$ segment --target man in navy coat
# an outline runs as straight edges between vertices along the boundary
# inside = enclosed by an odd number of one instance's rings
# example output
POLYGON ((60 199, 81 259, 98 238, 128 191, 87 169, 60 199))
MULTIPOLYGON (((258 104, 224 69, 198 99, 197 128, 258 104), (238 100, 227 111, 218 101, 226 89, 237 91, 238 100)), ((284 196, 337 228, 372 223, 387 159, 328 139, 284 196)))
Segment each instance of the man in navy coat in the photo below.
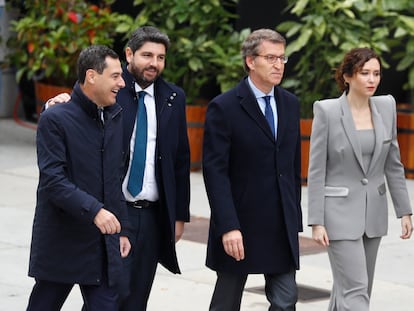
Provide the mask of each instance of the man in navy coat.
POLYGON ((64 105, 57 105, 43 112, 39 121, 37 135, 37 145, 38 163, 40 173, 30 255, 29 275, 37 279, 29 300, 27 311, 60 310, 74 284, 79 284, 87 311, 118 311, 118 292, 122 275, 122 258, 127 256, 131 247, 127 237, 128 224, 127 207, 124 201, 121 189, 122 165, 122 144, 118 138, 122 133, 122 122, 121 107, 116 104, 116 95, 125 85, 122 75, 122 68, 117 54, 109 48, 102 46, 91 46, 81 52, 78 62, 78 82, 73 89, 71 101, 64 105))
POLYGON ((130 222, 133 230, 131 237, 132 250, 126 261, 130 279, 130 293, 122 303, 121 311, 145 311, 150 293, 158 262, 174 273, 180 273, 176 253, 175 244, 182 236, 185 222, 189 222, 190 176, 190 157, 185 110, 186 98, 182 89, 166 81, 160 76, 165 66, 166 55, 170 42, 168 36, 154 27, 145 26, 137 29, 133 32, 127 45, 125 53, 128 64, 124 69, 123 76, 126 86, 118 95, 117 99, 124 110, 124 131, 123 142, 126 154, 125 171, 123 190, 127 202, 130 222), (134 141, 139 92, 145 92, 144 100, 148 119, 148 132, 145 171, 142 191, 135 195, 128 189, 131 173, 134 141))
POLYGON ((285 39, 275 31, 267 29, 253 31, 243 44, 242 51, 245 68, 248 74, 236 87, 212 100, 209 104, 206 117, 203 153, 203 170, 206 188, 211 210, 211 214, 206 265, 217 272, 217 280, 210 306, 211 311, 239 311, 243 291, 248 274, 264 274, 266 296, 270 304, 269 310, 294 310, 297 299, 297 289, 295 279, 296 270, 299 269, 299 255, 298 232, 302 231, 302 216, 300 202, 301 187, 300 174, 300 148, 299 105, 298 99, 292 94, 277 85, 281 82, 287 58, 285 52, 285 39))
MULTIPOLYGON (((131 225, 131 239, 132 249, 129 256, 124 260, 128 272, 121 307, 121 311, 145 311, 158 262, 175 274, 180 272, 176 254, 175 244, 182 236, 185 222, 190 220, 189 206, 190 194, 190 159, 185 110, 186 100, 184 91, 175 85, 164 80, 161 76, 165 66, 166 54, 170 44, 168 36, 154 27, 144 26, 136 29, 132 34, 125 50, 127 65, 122 69, 126 87, 117 94, 117 100, 123 109, 123 132, 122 141, 124 149, 124 171, 123 192, 127 202, 129 218, 131 225), (128 185, 130 180, 136 133, 139 92, 145 92, 144 101, 146 109, 148 134, 147 138, 146 159, 142 191, 136 194, 131 194, 128 185)), ((61 94, 48 101, 49 104, 67 101, 70 97, 66 94, 61 94)))

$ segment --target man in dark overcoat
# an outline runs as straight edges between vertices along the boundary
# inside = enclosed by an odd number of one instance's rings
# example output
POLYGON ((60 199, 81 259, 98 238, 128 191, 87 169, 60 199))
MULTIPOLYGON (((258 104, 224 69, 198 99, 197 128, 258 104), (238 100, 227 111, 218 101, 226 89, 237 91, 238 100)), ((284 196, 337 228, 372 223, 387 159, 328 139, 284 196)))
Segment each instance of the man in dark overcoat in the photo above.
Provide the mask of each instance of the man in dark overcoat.
POLYGON ((235 311, 239 310, 243 291, 248 274, 264 274, 266 296, 270 303, 270 310, 294 310, 297 299, 297 289, 294 275, 299 266, 299 255, 298 232, 302 231, 300 157, 299 101, 294 95, 278 86, 281 81, 287 58, 285 54, 285 39, 274 30, 260 29, 252 33, 243 43, 242 53, 248 75, 236 87, 212 100, 209 104, 206 117, 203 153, 203 170, 206 188, 211 209, 211 214, 206 265, 217 272, 217 280, 209 310, 235 311))
MULTIPOLYGON (((142 26, 133 31, 125 49, 127 64, 122 68, 126 87, 118 93, 117 100, 123 110, 123 135, 118 139, 123 142, 124 152, 123 172, 124 170, 123 191, 126 200, 131 230, 131 240, 132 250, 124 262, 127 272, 120 311, 145 311, 150 294, 158 262, 173 273, 180 273, 175 244, 182 236, 184 229, 184 223, 190 220, 189 204, 190 200, 190 156, 185 109, 186 99, 184 91, 179 87, 165 80, 161 76, 166 64, 167 53, 170 43, 169 37, 154 26, 142 26), (143 103, 146 107, 147 123, 147 142, 145 150, 137 158, 146 157, 142 182, 142 190, 132 194, 129 187, 130 182, 136 181, 133 171, 134 148, 137 134, 136 129, 139 124, 139 96, 144 92, 143 103)), ((69 95, 63 93, 49 100, 50 104, 68 101, 69 95)))
POLYGON ((127 256, 131 247, 127 237, 128 223, 127 208, 122 192, 122 142, 119 138, 123 130, 121 107, 116 104, 116 95, 125 85, 122 75, 122 67, 117 54, 112 50, 103 46, 91 46, 81 52, 78 62, 78 81, 75 86, 68 104, 51 107, 42 113, 38 124, 37 143, 38 166, 40 172, 30 254, 29 275, 35 278, 36 282, 31 293, 27 310, 60 310, 74 284, 79 284, 87 311, 117 311, 120 280, 122 276, 122 258, 127 256))

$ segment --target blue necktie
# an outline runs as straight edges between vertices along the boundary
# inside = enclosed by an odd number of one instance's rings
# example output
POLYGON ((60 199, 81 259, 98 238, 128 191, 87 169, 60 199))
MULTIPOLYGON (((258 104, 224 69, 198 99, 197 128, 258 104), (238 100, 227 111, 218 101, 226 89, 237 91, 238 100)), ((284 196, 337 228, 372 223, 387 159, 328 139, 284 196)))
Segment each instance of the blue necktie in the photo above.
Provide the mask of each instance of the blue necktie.
POLYGON ((266 104, 265 109, 265 117, 270 127, 274 137, 276 137, 275 134, 275 130, 274 117, 272 109, 270 103, 270 96, 266 96, 262 97, 264 98, 266 104))
POLYGON ((147 119, 146 108, 144 102, 145 91, 140 91, 138 95, 138 105, 136 121, 136 128, 134 149, 133 154, 133 158, 131 164, 130 172, 127 189, 130 193, 134 197, 141 192, 142 188, 144 173, 146 156, 147 134, 147 119))

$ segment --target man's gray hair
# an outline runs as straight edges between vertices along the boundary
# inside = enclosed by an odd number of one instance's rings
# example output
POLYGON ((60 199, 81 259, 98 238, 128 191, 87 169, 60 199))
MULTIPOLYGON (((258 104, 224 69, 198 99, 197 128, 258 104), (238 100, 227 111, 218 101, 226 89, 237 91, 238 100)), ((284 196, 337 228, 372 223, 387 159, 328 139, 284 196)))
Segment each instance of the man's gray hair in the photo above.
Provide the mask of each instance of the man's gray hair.
POLYGON ((264 41, 268 41, 274 43, 280 43, 286 46, 286 41, 284 37, 279 33, 271 29, 259 29, 252 32, 245 40, 242 44, 241 49, 242 56, 244 64, 244 68, 246 72, 249 72, 249 69, 246 63, 246 57, 250 56, 259 55, 259 48, 260 44, 264 41))

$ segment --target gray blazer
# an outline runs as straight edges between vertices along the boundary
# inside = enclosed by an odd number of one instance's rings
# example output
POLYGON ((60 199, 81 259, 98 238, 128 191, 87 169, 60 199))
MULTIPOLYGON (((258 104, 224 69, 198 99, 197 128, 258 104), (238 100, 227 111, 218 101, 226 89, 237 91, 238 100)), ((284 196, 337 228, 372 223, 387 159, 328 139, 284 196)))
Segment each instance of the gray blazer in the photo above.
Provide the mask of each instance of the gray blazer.
POLYGON ((412 213, 404 173, 404 169, 400 159, 396 127, 396 104, 392 95, 371 97, 370 102, 372 117, 375 133, 375 147, 369 168, 365 170, 363 164, 361 148, 346 95, 344 93, 340 98, 318 101, 314 103, 314 117, 311 137, 310 160, 308 176, 308 225, 320 224, 325 226, 330 240, 357 239, 366 233, 368 237, 379 237, 387 234, 388 220, 385 176, 397 218, 412 213))

